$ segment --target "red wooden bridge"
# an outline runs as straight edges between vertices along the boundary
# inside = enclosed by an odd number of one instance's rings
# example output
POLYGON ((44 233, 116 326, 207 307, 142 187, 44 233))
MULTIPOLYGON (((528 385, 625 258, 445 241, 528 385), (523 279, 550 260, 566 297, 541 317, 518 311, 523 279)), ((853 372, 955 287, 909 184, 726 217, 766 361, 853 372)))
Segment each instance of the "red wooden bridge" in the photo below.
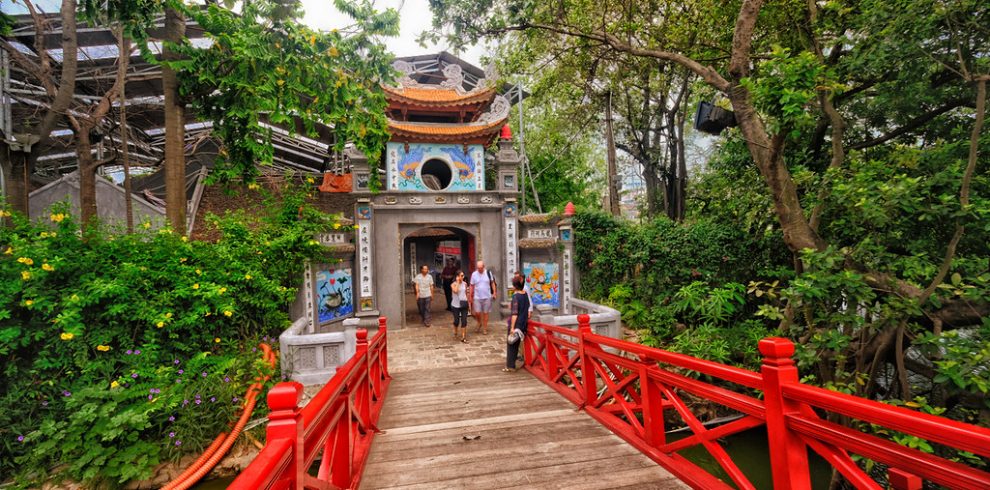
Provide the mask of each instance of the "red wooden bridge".
POLYGON ((764 362, 758 373, 593 334, 584 315, 577 331, 533 322, 525 344, 526 374, 500 376, 496 365, 459 370, 458 381, 450 382, 443 370, 421 371, 392 380, 387 363, 388 335, 384 317, 374 338, 359 330, 357 352, 304 408, 299 408, 303 388, 296 383, 280 383, 267 394, 270 410, 266 447, 230 487, 240 489, 279 488, 591 488, 757 488, 724 449, 718 439, 763 426, 766 430, 774 489, 810 489, 809 452, 813 452, 837 470, 855 488, 921 489, 926 482, 947 488, 990 489, 990 472, 899 444, 874 434, 895 432, 925 440, 932 446, 970 453, 973 460, 990 460, 990 430, 800 383, 790 340, 769 337, 758 344, 764 362), (692 410, 698 400, 738 415, 734 420, 710 428, 692 410), (706 450, 728 476, 721 480, 681 455, 692 446, 706 450), (672 425, 689 427, 691 435, 673 441, 666 436, 672 425), (386 393, 398 402, 385 404, 386 393), (487 446, 471 442, 485 439, 487 446))

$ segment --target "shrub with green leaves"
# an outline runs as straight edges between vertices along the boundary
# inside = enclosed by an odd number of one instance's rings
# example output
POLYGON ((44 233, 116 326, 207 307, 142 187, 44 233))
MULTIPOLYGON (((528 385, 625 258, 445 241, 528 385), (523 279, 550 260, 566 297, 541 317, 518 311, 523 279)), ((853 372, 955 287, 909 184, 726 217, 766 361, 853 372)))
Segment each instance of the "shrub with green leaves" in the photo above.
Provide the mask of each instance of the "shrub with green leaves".
POLYGON ((324 250, 313 238, 315 232, 334 225, 334 221, 309 210, 289 216, 274 209, 271 218, 250 218, 242 214, 208 218, 222 236, 214 243, 189 240, 169 230, 149 231, 150 224, 138 224, 139 233, 127 235, 96 231, 83 234, 64 207, 52 213, 42 225, 13 215, 13 227, 0 228, 0 355, 4 377, 0 389, 0 474, 17 475, 21 484, 30 485, 49 478, 115 485, 147 477, 157 463, 203 449, 238 416, 246 388, 264 368, 258 343, 272 342, 288 324, 287 305, 293 300, 304 261, 321 257, 324 250))

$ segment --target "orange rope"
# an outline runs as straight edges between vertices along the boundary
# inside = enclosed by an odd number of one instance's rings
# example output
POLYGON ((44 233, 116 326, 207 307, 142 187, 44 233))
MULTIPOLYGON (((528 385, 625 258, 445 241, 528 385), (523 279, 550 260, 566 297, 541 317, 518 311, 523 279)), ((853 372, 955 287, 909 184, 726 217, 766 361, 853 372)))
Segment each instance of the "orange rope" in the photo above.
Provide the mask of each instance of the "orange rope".
MULTIPOLYGON (((223 458, 229 450, 248 422, 256 404, 256 398, 266 381, 270 379, 270 374, 257 378, 256 382, 249 386, 245 395, 245 402, 244 411, 229 434, 221 433, 196 461, 181 474, 162 488, 162 490, 186 490, 192 486, 211 471, 223 458)), ((273 368, 275 367, 276 357, 269 345, 262 343, 261 347, 263 352, 263 358, 273 368)))

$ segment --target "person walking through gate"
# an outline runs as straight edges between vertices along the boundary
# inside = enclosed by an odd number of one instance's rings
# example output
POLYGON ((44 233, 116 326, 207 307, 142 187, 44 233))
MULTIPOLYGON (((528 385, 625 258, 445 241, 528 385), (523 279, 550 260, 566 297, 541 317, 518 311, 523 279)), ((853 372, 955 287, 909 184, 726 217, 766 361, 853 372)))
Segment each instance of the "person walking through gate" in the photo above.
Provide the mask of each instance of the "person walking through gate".
POLYGON ((470 280, 469 296, 473 309, 472 313, 478 323, 478 327, 482 330, 483 334, 488 335, 488 325, 490 312, 497 295, 497 284, 492 273, 486 270, 484 262, 480 260, 476 264, 477 270, 472 273, 470 280))
POLYGON ((512 280, 514 291, 511 302, 510 319, 508 323, 507 334, 506 361, 506 366, 502 372, 516 371, 516 363, 520 348, 522 345, 527 331, 529 316, 529 308, 530 304, 529 297, 523 289, 525 280, 519 275, 515 275, 512 280))
POLYGON ((452 292, 451 285, 458 271, 453 258, 448 258, 446 264, 446 266, 442 269, 441 276, 442 285, 446 301, 446 308, 448 311, 452 311, 452 292))
POLYGON ((418 310, 424 326, 431 327, 431 302, 433 293, 434 279, 426 265, 421 266, 421 273, 413 278, 414 287, 416 294, 418 310))
POLYGON ((467 318, 467 313, 469 309, 469 303, 467 297, 467 293, 468 285, 465 281, 465 275, 463 271, 457 271, 455 279, 451 284, 451 290, 452 294, 451 307, 453 314, 453 319, 454 338, 458 338, 458 327, 460 327, 460 341, 466 344, 467 318))

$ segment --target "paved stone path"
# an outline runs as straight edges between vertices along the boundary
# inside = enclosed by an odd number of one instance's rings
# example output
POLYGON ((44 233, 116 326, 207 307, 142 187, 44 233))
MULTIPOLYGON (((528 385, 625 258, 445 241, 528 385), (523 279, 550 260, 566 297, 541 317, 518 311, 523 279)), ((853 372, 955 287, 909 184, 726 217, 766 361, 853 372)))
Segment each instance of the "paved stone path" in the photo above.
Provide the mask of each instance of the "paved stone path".
POLYGON ((449 313, 435 314, 434 325, 428 328, 421 325, 389 330, 389 370, 392 374, 412 370, 438 368, 457 368, 471 366, 496 364, 505 360, 505 338, 501 333, 502 329, 490 327, 489 335, 475 333, 475 320, 470 317, 466 344, 453 337, 452 317, 449 313))

